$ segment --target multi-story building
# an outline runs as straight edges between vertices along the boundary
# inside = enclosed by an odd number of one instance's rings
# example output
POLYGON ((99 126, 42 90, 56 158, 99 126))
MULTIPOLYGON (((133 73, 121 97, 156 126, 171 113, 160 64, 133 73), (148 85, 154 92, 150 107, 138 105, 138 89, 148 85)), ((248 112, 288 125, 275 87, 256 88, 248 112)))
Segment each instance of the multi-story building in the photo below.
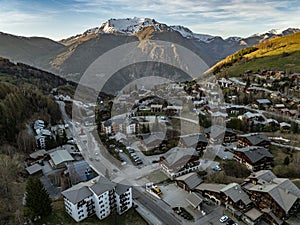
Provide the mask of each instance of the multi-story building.
POLYGON ((289 179, 283 178, 278 178, 269 170, 262 170, 255 173, 252 173, 246 180, 242 187, 249 195, 251 200, 260 210, 264 212, 270 221, 274 224, 280 224, 279 221, 299 212, 300 208, 300 191, 295 184, 292 183, 289 179))
POLYGON ((132 207, 132 188, 126 185, 116 184, 112 182, 103 176, 100 176, 87 182, 82 182, 62 192, 62 194, 64 197, 64 202, 67 213, 77 222, 81 221, 86 218, 94 214, 96 214, 99 219, 103 219, 110 215, 111 213, 115 211, 119 214, 121 214, 125 212, 132 207))
POLYGON ((160 167, 165 174, 172 179, 179 176, 192 172, 197 171, 200 169, 200 163, 199 156, 195 155, 189 155, 179 156, 181 155, 175 156, 175 157, 172 155, 168 157, 167 158, 163 157, 160 158, 160 167))
POLYGON ((271 141, 270 141, 266 135, 258 133, 252 133, 250 134, 246 134, 238 136, 238 147, 240 148, 248 146, 259 146, 267 148, 270 144, 271 141))
POLYGON ((250 146, 243 148, 238 148, 233 150, 234 155, 234 159, 235 159, 242 164, 244 164, 248 169, 252 171, 256 171, 264 169, 269 169, 272 167, 273 163, 273 156, 268 150, 263 147, 255 146, 250 146))

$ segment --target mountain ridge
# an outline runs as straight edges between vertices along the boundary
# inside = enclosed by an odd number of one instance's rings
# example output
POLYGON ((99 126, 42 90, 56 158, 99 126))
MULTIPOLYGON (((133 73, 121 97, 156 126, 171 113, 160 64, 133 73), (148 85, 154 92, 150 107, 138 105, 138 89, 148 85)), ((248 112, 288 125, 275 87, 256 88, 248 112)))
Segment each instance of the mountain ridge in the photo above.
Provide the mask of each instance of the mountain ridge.
POLYGON ((150 18, 136 18, 116 19, 111 19, 103 23, 98 27, 89 29, 82 33, 57 42, 49 39, 36 37, 28 38, 24 38, 0 33, 0 39, 1 43, 0 50, 0 55, 14 61, 21 62, 59 75, 73 81, 78 82, 89 65, 106 52, 114 48, 127 43, 135 41, 140 41, 146 38, 148 40, 161 40, 176 43, 192 51, 205 61, 208 66, 212 66, 229 55, 243 48, 253 46, 263 40, 296 32, 300 30, 296 28, 283 29, 279 31, 274 30, 260 35, 253 35, 247 38, 237 37, 231 37, 224 39, 219 36, 214 36, 207 34, 196 34, 189 29, 183 26, 170 26, 156 21, 150 18))

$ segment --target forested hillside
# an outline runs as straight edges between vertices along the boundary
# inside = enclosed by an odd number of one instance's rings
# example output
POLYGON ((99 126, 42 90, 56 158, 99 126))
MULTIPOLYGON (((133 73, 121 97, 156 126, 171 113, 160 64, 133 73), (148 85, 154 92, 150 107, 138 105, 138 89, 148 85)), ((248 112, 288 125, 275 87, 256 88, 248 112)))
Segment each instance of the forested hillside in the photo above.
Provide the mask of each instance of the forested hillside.
POLYGON ((0 224, 24 224, 22 200, 26 178, 24 167, 24 160, 35 147, 35 140, 31 126, 33 121, 37 119, 42 119, 49 123, 54 124, 61 120, 61 114, 58 105, 50 94, 52 88, 57 88, 61 92, 66 91, 70 94, 74 93, 75 88, 75 84, 49 73, 23 64, 15 64, 6 59, 1 58, 0 63, 0 161, 0 224))

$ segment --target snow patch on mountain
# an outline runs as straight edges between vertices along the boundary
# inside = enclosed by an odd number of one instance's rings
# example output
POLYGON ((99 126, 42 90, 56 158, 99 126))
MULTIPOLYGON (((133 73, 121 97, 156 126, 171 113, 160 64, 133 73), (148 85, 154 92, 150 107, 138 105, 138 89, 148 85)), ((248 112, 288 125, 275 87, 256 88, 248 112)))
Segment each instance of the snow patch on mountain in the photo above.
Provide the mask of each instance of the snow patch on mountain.
POLYGON ((184 37, 190 39, 194 38, 195 39, 208 43, 214 39, 214 36, 209 35, 205 34, 198 34, 194 33, 189 29, 183 26, 176 25, 174 26, 170 26, 171 29, 178 32, 184 37))
POLYGON ((232 42, 239 42, 243 39, 240 37, 232 36, 234 37, 229 37, 226 39, 225 40, 225 41, 232 42))

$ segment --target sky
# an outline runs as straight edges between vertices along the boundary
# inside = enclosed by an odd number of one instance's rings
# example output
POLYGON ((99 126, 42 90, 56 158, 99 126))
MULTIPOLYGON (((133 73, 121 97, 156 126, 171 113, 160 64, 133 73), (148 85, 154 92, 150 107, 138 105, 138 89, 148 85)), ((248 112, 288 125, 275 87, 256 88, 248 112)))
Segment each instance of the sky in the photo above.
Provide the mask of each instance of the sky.
POLYGON ((42 36, 57 40, 65 38, 81 33, 90 28, 97 27, 110 18, 125 18, 142 17, 153 18, 159 22, 169 25, 182 25, 187 27, 196 33, 216 35, 225 38, 232 36, 246 37, 258 33, 262 33, 272 29, 296 28, 300 28, 300 0, 115 0, 111 1, 105 0, 0 0, 0 31, 3 32, 23 36, 42 36))

